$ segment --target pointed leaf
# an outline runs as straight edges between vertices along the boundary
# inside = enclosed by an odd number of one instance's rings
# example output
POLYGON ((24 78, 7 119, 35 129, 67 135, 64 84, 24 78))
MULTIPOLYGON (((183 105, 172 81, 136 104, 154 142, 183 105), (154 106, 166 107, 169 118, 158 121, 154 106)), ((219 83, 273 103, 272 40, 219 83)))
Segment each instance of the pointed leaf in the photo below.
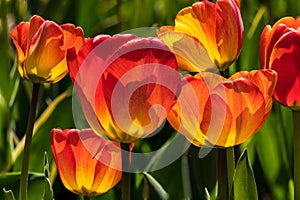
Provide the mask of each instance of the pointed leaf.
POLYGON ((161 199, 165 200, 169 199, 169 195, 168 194, 157 180, 148 173, 146 172, 144 172, 145 177, 154 188, 159 196, 161 197, 161 199))
POLYGON ((256 184, 254 176, 247 153, 247 149, 245 149, 245 150, 242 154, 238 162, 235 172, 233 186, 233 190, 234 199, 253 200, 258 199, 257 189, 256 188, 256 184))
POLYGON ((210 200, 210 198, 211 200, 210 195, 206 187, 205 188, 205 198, 206 200, 210 200))

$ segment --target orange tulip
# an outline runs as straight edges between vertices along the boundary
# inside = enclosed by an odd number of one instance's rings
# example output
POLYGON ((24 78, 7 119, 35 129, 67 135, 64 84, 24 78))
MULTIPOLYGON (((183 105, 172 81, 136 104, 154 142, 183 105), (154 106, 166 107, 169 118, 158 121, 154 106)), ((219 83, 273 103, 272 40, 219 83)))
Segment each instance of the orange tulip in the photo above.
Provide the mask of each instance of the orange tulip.
POLYGON ((105 35, 101 35, 87 41, 85 45, 78 51, 78 55, 72 48, 68 52, 68 61, 70 74, 78 93, 83 110, 91 128, 98 134, 107 137, 112 140, 120 142, 129 143, 141 138, 146 137, 151 134, 160 127, 166 118, 166 114, 176 102, 176 96, 180 89, 180 75, 177 70, 177 63, 174 55, 162 41, 156 38, 139 38, 134 35, 127 34, 125 35, 117 35, 110 37, 105 35))
POLYGON ((193 76, 189 75, 185 76, 184 83, 181 94, 178 99, 180 103, 184 99, 187 103, 186 105, 194 105, 195 102, 191 100, 189 93, 184 91, 190 86, 193 90, 198 100, 197 105, 199 109, 199 113, 195 113, 192 109, 190 113, 182 114, 181 109, 185 104, 177 104, 173 107, 168 116, 168 120, 174 128, 192 142, 195 146, 207 146, 214 145, 224 147, 228 147, 240 144, 247 140, 262 127, 271 111, 272 101, 271 97, 277 78, 276 72, 269 70, 259 70, 261 71, 242 72, 236 73, 228 79, 226 79, 216 74, 207 72, 201 72, 193 76))
MULTIPOLYGON (((188 41, 192 47, 193 48, 198 49, 204 48, 208 53, 201 52, 201 58, 195 52, 191 54, 196 58, 193 59, 210 59, 210 61, 206 64, 214 63, 220 71, 223 71, 239 56, 241 49, 243 37, 243 25, 239 7, 239 1, 229 0, 217 0, 216 4, 206 0, 203 1, 194 3, 191 7, 187 7, 183 9, 177 14, 174 27, 163 27, 158 33, 158 37, 162 38, 167 44, 170 43, 180 52, 187 51, 189 47, 184 47, 188 41), (185 34, 193 38, 201 47, 193 47, 195 44, 182 36, 180 37, 173 32, 185 34), (165 35, 166 30, 175 30, 173 31, 168 31, 169 33, 165 35), (171 38, 167 36, 171 34, 171 38), (173 42, 168 41, 173 39, 173 42), (186 48, 183 51, 182 48, 186 48)), ((209 66, 199 66, 198 62, 194 62, 189 58, 184 59, 180 58, 181 64, 179 65, 180 69, 188 71, 197 72, 202 71, 204 67, 211 67, 209 66)))
POLYGON ((88 129, 80 131, 76 129, 65 130, 57 129, 53 129, 51 132, 51 146, 56 165, 62 182, 67 189, 78 194, 88 196, 94 196, 102 194, 112 188, 121 180, 122 172, 116 169, 121 169, 121 155, 120 144, 115 142, 113 143, 97 136, 92 130, 88 129))
POLYGON ((267 25, 264 29, 261 35, 259 52, 260 54, 260 60, 261 68, 267 69, 271 69, 275 70, 278 74, 278 81, 273 95, 274 99, 280 103, 293 109, 300 109, 300 66, 299 62, 300 52, 300 18, 286 17, 276 22, 273 26, 267 25))
POLYGON ((35 83, 52 83, 57 82, 63 78, 68 72, 66 60, 66 50, 74 45, 78 49, 83 44, 84 40, 83 30, 71 24, 58 25, 52 21, 46 21, 42 18, 36 15, 31 18, 30 22, 22 22, 11 31, 10 35, 14 44, 16 46, 18 62, 18 69, 21 76, 25 79, 35 83))

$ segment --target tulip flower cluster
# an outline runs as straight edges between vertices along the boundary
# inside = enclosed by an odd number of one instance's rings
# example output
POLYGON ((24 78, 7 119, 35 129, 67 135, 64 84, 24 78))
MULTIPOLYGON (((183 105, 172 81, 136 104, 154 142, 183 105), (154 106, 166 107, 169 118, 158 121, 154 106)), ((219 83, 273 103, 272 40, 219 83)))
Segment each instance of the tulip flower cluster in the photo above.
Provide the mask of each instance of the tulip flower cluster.
POLYGON ((143 38, 130 34, 107 35, 101 34, 91 38, 85 38, 82 29, 71 24, 58 25, 54 22, 46 20, 38 16, 33 16, 29 22, 23 22, 11 31, 10 35, 17 51, 18 70, 22 78, 35 83, 54 83, 60 81, 68 72, 76 90, 85 116, 92 129, 81 130, 73 129, 53 129, 50 135, 52 152, 61 179, 66 188, 75 193, 88 196, 100 195, 112 188, 121 180, 122 161, 120 143, 132 143, 151 135, 163 125, 164 120, 168 120, 172 127, 196 146, 232 147, 246 142, 263 126, 272 109, 272 96, 282 104, 296 110, 300 108, 300 71, 297 62, 299 56, 300 36, 299 32, 300 20, 289 17, 279 20, 273 27, 267 26, 263 31, 260 42, 260 52, 261 70, 238 72, 227 78, 213 72, 224 72, 238 57, 241 51, 244 30, 238 1, 230 0, 218 0, 214 3, 204 0, 181 10, 176 17, 174 26, 163 26, 157 32, 157 38, 143 38), (189 112, 185 113, 182 108, 191 106, 189 112), (180 71, 189 73, 181 77, 180 71), (196 98, 190 98, 191 92, 196 98))

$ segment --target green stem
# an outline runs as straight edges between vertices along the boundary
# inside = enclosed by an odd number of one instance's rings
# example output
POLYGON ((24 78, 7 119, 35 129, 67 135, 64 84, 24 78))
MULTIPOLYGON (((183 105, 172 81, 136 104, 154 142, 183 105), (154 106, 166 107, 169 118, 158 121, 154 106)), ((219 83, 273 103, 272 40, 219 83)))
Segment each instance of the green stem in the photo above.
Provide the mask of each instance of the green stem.
POLYGON ((232 188, 234 169, 235 165, 234 154, 234 147, 231 147, 223 149, 218 149, 218 165, 217 169, 218 179, 218 199, 221 200, 225 200, 230 198, 230 193, 232 188))
POLYGON ((235 165, 234 148, 235 147, 230 147, 226 149, 227 163, 228 180, 228 189, 229 199, 231 196, 232 187, 233 183, 233 180, 235 165))
POLYGON ((300 111, 297 111, 293 110, 293 115, 294 133, 294 199, 296 200, 300 200, 300 111))
POLYGON ((218 182, 218 200, 227 200, 229 196, 228 191, 228 178, 227 173, 228 175, 227 166, 227 162, 226 149, 220 149, 222 148, 218 149, 218 160, 217 164, 218 164, 217 170, 218 182))
POLYGON ((31 102, 28 120, 27 127, 25 135, 26 135, 23 159, 22 162, 22 167, 20 183, 20 190, 19 199, 22 200, 26 200, 27 198, 28 175, 29 162, 30 154, 30 149, 32 140, 32 136, 34 124, 38 98, 39 88, 40 84, 36 83, 33 84, 33 89, 31 102))
POLYGON ((83 199, 86 200, 90 200, 90 197, 88 196, 84 196, 83 199))
MULTIPOLYGON (((121 190, 121 196, 122 200, 130 200, 131 198, 131 175, 129 172, 125 172, 124 169, 122 173, 121 190)), ((124 155, 124 151, 127 152, 131 151, 130 150, 130 144, 126 143, 121 143, 122 153, 122 167, 125 169, 129 169, 130 161, 129 163, 129 158, 130 157, 124 156, 128 154, 126 153, 124 155)))

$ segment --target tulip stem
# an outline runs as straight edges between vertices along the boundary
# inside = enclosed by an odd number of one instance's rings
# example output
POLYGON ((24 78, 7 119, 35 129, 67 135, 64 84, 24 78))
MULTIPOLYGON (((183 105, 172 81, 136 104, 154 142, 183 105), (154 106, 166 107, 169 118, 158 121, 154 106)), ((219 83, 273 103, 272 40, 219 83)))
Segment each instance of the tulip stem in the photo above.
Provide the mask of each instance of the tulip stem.
POLYGON ((130 200, 131 198, 131 174, 128 172, 127 172, 123 170, 129 169, 130 161, 129 154, 130 156, 130 143, 121 143, 122 153, 122 169, 123 169, 122 173, 121 190, 121 194, 122 200, 130 200))
POLYGON ((229 196, 228 192, 228 188, 227 163, 227 156, 226 149, 220 149, 222 148, 218 149, 218 160, 217 165, 218 165, 217 169, 218 183, 218 200, 227 200, 229 196))
POLYGON ((34 125, 36 112, 38 97, 39 90, 40 84, 36 83, 33 84, 33 89, 31 102, 29 114, 28 119, 27 127, 25 135, 25 144, 23 157, 22 164, 22 168, 20 182, 20 190, 19 199, 22 200, 26 200, 27 198, 28 175, 29 162, 30 154, 30 150, 31 146, 33 129, 34 125))
POLYGON ((235 165, 234 154, 234 147, 231 147, 223 149, 218 149, 218 166, 217 170, 218 178, 218 199, 221 200, 225 200, 230 198, 230 195, 232 187, 234 170, 235 165))
POLYGON ((294 135, 294 199, 296 200, 300 200, 300 111, 297 111, 293 110, 293 117, 294 135))
POLYGON ((83 199, 86 200, 90 200, 90 197, 88 196, 84 196, 83 199))

